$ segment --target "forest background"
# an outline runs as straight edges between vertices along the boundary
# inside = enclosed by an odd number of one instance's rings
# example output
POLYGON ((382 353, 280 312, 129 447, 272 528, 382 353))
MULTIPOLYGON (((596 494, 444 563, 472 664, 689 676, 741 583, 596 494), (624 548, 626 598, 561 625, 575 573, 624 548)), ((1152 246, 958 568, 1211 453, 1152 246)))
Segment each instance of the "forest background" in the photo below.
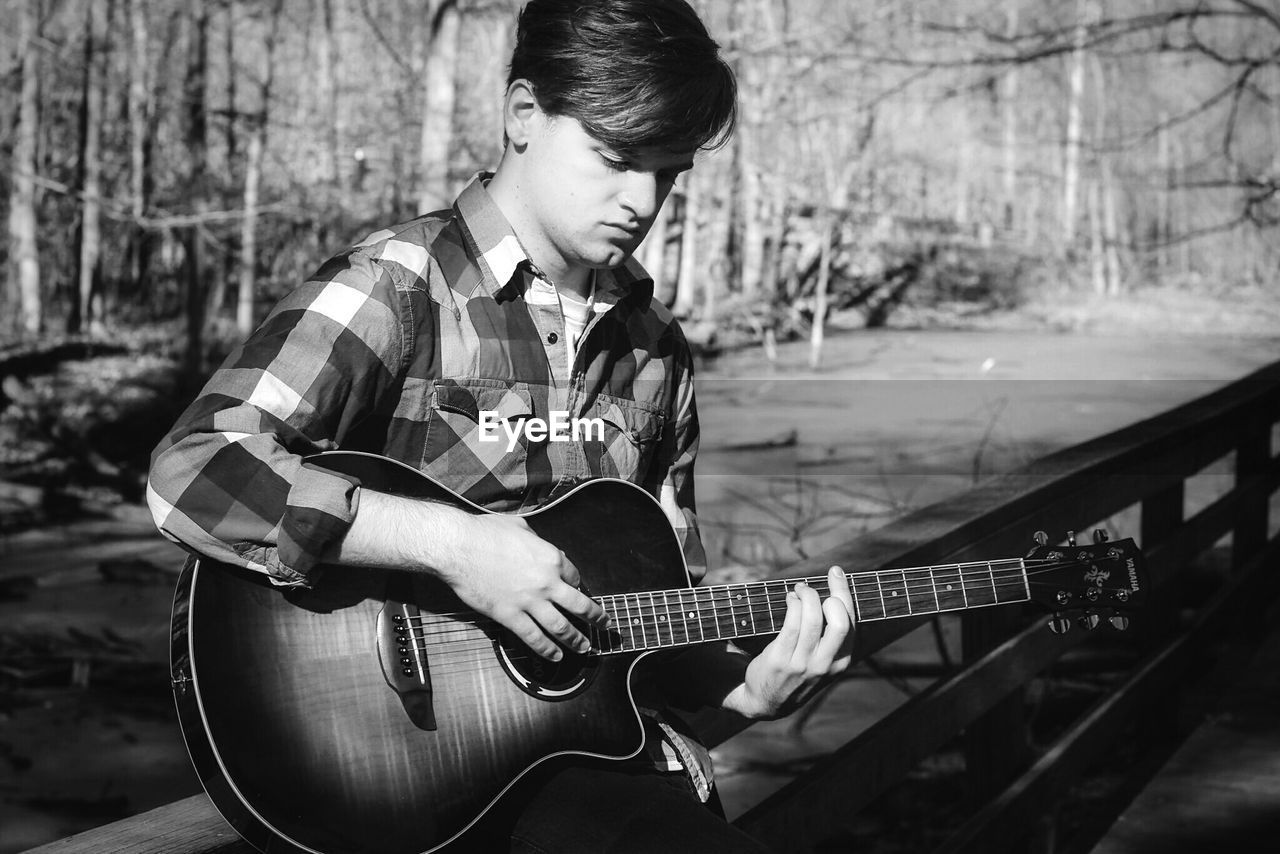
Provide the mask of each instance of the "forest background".
MULTIPOLYGON (((1039 378, 1191 378, 1200 363, 1228 364, 1232 376, 1271 359, 1280 327, 1280 0, 693 0, 739 75, 739 131, 680 181, 639 254, 702 355, 756 346, 734 370, 700 374, 705 431, 719 446, 703 449, 699 493, 719 567, 781 565, 857 523, 876 524, 994 470, 1024 462, 1049 445, 997 446, 997 419, 1012 420, 1014 408, 948 403, 949 379, 1022 359, 1039 378), (893 454, 923 487, 909 499, 863 494, 856 479, 813 485, 845 455, 859 473, 893 454), (944 380, 926 388, 874 384, 921 405, 832 399, 823 381, 870 393, 848 375, 876 362, 944 380), (882 329, 988 329, 1003 333, 919 346, 882 329), (1111 332, 1143 339, 1103 348, 1056 332, 1111 332), (1187 347, 1177 333, 1216 333, 1212 348, 1187 347), (815 425, 796 441, 797 411, 815 425), (788 383, 737 382, 774 372, 788 383), (843 355, 828 330, 850 331, 843 355), (856 419, 881 408, 873 429, 856 419)), ((0 606, 9 621, 0 642, 0 824, 1 850, 16 850, 196 789, 173 726, 166 677, 167 600, 176 563, 141 505, 149 452, 222 355, 325 259, 376 229, 446 205, 476 171, 495 166, 501 150, 499 111, 518 0, 0 0, 0 381, 0 606), (74 748, 78 788, 65 778, 74 748)), ((1060 444, 1081 440, 1077 432, 1142 417, 1123 401, 1152 393, 1122 383, 1058 385, 1042 421, 1060 444)))
MULTIPOLYGON (((979 325, 1006 319, 1033 328, 1069 330, 1107 324, 1228 332, 1280 330, 1274 281, 1280 258, 1280 3, 1261 0, 695 0, 740 78, 740 122, 735 137, 681 180, 639 253, 695 343, 705 352, 757 341, 772 358, 778 341, 807 337, 810 365, 819 368, 828 327, 979 325)), ((446 205, 475 171, 494 166, 502 150, 499 114, 517 0, 1 0, 6 26, 0 36, 0 201, 5 219, 0 290, 0 473, 9 481, 94 481, 136 499, 157 424, 172 420, 163 404, 186 400, 223 354, 325 258, 382 226, 446 205), (61 362, 92 354, 98 364, 60 382, 41 379, 61 362)))
MULTIPOLYGON (((1116 297, 1158 284, 1233 298, 1271 287, 1280 257, 1274 229, 1280 216, 1280 5, 1272 0, 858 0, 701 0, 697 4, 739 75, 742 119, 732 143, 711 155, 679 186, 641 252, 663 295, 702 337, 813 335, 833 313, 852 308, 865 325, 883 325, 902 307, 950 306, 952 315, 1020 306, 1044 298, 1116 297)), ((180 349, 190 371, 201 372, 218 349, 248 331, 277 297, 362 233, 448 204, 459 186, 501 154, 498 115, 517 2, 491 0, 5 0, 0 60, 0 189, 6 220, 0 323, 6 343, 68 330, 111 340, 143 325, 165 329, 153 345, 180 349)))

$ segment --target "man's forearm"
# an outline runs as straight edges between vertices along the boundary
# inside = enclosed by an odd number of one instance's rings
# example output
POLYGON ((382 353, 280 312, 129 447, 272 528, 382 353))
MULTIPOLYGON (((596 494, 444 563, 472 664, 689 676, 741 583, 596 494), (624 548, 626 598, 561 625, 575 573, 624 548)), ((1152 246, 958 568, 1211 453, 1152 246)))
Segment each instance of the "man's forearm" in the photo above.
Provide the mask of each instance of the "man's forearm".
POLYGON ((362 486, 357 511, 345 536, 335 544, 324 557, 325 562, 347 565, 391 568, 414 571, 424 570, 436 574, 456 561, 468 529, 475 516, 451 505, 377 492, 362 486))

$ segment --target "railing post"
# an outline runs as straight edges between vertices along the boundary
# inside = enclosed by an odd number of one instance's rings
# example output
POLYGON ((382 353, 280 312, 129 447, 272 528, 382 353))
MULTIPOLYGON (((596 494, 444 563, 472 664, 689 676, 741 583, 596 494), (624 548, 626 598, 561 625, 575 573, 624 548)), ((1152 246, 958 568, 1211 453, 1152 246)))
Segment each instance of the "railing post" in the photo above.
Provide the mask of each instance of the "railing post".
MULTIPOLYGON (((964 751, 968 794, 975 804, 983 803, 1000 791, 1030 763, 1030 747, 1027 735, 1023 691, 1016 690, 968 727, 964 734, 964 751)), ((1009 638, 1018 629, 1009 610, 997 608, 971 611, 961 616, 961 633, 963 657, 966 665, 976 661, 1009 638)))
MULTIPOLYGON (((1148 553, 1173 536, 1184 521, 1185 503, 1185 480, 1180 478, 1167 486, 1148 495, 1141 503, 1140 534, 1140 547, 1148 553)), ((1143 614, 1143 646, 1149 652, 1168 639, 1176 629, 1178 596, 1181 580, 1176 572, 1169 577, 1153 578, 1154 586, 1143 614)))
MULTIPOLYGON (((1272 458, 1271 439, 1272 424, 1268 418, 1255 416, 1242 425, 1239 444, 1236 450, 1234 489, 1242 492, 1265 477, 1272 458)), ((1257 499, 1239 508, 1232 538, 1232 569, 1238 569, 1264 548, 1267 542, 1269 507, 1269 494, 1261 494, 1257 499)))

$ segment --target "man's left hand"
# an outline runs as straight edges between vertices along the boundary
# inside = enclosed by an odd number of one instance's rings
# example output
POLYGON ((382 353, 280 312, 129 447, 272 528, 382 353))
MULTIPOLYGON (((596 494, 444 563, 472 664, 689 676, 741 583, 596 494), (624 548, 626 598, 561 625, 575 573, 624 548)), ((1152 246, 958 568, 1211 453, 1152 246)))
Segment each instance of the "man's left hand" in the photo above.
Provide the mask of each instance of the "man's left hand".
POLYGON ((849 667, 854 633, 854 605, 846 575, 840 567, 833 566, 828 573, 830 596, 823 601, 813 588, 801 582, 787 595, 787 611, 779 635, 754 658, 746 668, 744 681, 725 698, 725 707, 752 719, 773 719, 789 713, 810 697, 828 678, 844 672, 849 667))

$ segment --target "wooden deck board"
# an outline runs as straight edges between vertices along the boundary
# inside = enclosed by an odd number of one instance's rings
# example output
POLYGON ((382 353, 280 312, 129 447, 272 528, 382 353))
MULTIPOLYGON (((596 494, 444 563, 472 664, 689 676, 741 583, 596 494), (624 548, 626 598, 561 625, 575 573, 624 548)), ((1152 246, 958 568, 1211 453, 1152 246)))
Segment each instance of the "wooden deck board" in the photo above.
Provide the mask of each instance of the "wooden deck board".
POLYGON ((1187 854, 1211 851, 1228 851, 1234 854, 1272 854, 1280 849, 1280 727, 1280 632, 1272 631, 1246 670, 1252 679, 1229 690, 1214 713, 1197 728, 1123 814, 1091 854, 1187 854))
POLYGON ((217 812, 204 793, 98 828, 30 850, 25 854, 103 854, 108 851, 117 854, 231 854, 255 854, 254 849, 242 840, 217 812))

